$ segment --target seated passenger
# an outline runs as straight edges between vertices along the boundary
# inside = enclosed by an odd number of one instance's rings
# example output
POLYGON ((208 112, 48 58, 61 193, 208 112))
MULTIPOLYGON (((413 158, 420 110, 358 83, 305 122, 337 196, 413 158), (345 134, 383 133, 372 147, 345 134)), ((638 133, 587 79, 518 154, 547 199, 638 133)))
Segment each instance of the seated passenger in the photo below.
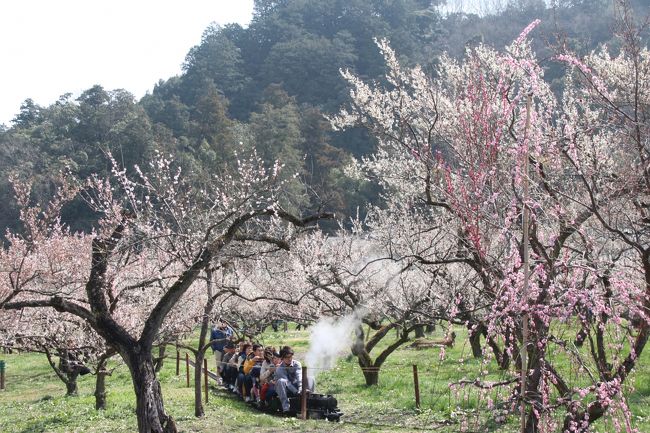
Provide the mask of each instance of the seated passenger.
POLYGON ((242 370, 243 374, 243 395, 246 402, 252 401, 252 392, 254 383, 259 379, 262 364, 264 360, 264 350, 262 346, 258 344, 254 344, 252 347, 252 351, 244 362, 242 370))
POLYGON ((239 395, 243 395, 243 381, 244 379, 243 366, 248 356, 252 351, 252 345, 249 343, 240 343, 240 351, 237 357, 236 365, 237 371, 237 378, 235 386, 235 390, 239 395))
POLYGON ((282 361, 279 353, 275 351, 265 353, 269 355, 270 361, 267 358, 263 363, 260 375, 260 381, 261 385, 260 394, 260 398, 262 402, 267 402, 278 394, 275 390, 275 384, 276 380, 275 375, 277 368, 282 361))
POLYGON ((238 373, 236 365, 232 360, 237 356, 234 343, 228 341, 224 346, 224 356, 222 360, 222 367, 221 376, 225 385, 232 390, 234 386, 238 373))
POLYGON ((260 374, 260 383, 264 383, 267 381, 262 380, 262 376, 266 375, 268 373, 267 370, 272 367, 275 367, 275 364, 273 362, 273 355, 276 351, 274 347, 266 347, 264 350, 264 360, 261 367, 260 374))
MULTIPOLYGON (((293 359, 294 351, 288 346, 284 346, 280 353, 282 361, 276 370, 275 375, 276 380, 275 389, 281 402, 283 412, 289 412, 290 408, 289 397, 299 395, 302 388, 302 368, 301 363, 293 359)), ((308 387, 308 391, 313 391, 314 388, 312 379, 308 387)))

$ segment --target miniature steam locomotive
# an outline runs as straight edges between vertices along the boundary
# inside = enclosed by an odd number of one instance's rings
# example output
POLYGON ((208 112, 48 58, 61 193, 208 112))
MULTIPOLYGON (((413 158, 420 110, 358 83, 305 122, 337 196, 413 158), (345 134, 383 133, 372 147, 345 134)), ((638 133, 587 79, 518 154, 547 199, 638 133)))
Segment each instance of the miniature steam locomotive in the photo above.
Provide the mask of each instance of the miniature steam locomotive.
MULTIPOLYGON (((338 403, 335 397, 331 395, 313 393, 307 394, 307 419, 325 419, 329 421, 333 421, 338 422, 343 414, 337 407, 338 403)), ((281 413, 281 404, 279 398, 275 397, 262 405, 257 405, 258 409, 271 413, 281 413)), ((299 415, 301 411, 301 398, 297 396, 289 398, 290 408, 288 415, 293 416, 299 415)))

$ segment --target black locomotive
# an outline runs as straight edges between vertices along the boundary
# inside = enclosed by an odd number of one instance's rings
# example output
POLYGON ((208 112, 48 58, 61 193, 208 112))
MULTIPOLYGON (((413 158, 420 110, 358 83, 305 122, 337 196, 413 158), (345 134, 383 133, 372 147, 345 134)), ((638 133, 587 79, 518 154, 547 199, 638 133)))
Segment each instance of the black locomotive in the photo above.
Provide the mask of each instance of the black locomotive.
MULTIPOLYGON (((343 414, 337 407, 338 402, 334 396, 314 393, 307 394, 307 415, 308 419, 325 419, 329 421, 333 421, 338 422, 343 414)), ((281 413, 281 404, 279 398, 275 397, 267 402, 262 402, 254 404, 258 409, 271 413, 281 413)), ((290 409, 286 414, 290 416, 296 416, 300 414, 301 410, 301 396, 289 397, 290 409)))

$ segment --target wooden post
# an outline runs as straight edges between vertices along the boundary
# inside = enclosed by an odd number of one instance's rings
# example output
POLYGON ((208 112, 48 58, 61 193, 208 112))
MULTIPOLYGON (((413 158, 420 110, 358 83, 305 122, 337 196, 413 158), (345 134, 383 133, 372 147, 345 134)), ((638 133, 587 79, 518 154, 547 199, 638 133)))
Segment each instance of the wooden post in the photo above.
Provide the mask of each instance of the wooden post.
POLYGON ((187 387, 190 387, 190 373, 189 366, 190 368, 189 357, 189 353, 186 352, 185 358, 186 364, 186 381, 187 387))
POLYGON ((306 421, 307 417, 307 390, 308 386, 307 367, 302 366, 302 379, 301 402, 301 419, 306 421))
POLYGON ((208 363, 207 358, 204 358, 204 380, 205 398, 205 402, 208 403, 208 363))
POLYGON ((3 360, 1 361, 0 362, 0 390, 5 390, 5 361, 3 360))
MULTIPOLYGON (((528 205, 529 193, 529 156, 528 131, 530 126, 531 100, 531 96, 529 93, 526 103, 526 121, 524 135, 524 143, 526 147, 526 151, 524 160, 523 193, 522 237, 523 251, 523 260, 524 278, 522 292, 522 298, 526 307, 528 306, 528 291, 530 275, 529 262, 529 228, 530 210, 528 205)), ((527 310, 524 310, 522 317, 522 347, 520 351, 521 366, 520 379, 520 428, 522 433, 526 432, 526 393, 528 366, 527 350, 528 346, 528 317, 527 310)))
POLYGON ((413 363, 413 378, 414 382, 415 400, 416 407, 419 409, 420 407, 420 394, 419 385, 418 372, 417 365, 413 363))
POLYGON ((180 373, 180 352, 181 351, 177 350, 176 357, 176 375, 178 376, 180 373))

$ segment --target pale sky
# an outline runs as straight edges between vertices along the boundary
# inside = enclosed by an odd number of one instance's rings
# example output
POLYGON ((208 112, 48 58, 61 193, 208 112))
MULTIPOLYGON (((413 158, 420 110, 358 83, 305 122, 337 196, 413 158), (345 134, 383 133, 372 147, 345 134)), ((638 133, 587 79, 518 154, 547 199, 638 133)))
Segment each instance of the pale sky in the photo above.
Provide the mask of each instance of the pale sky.
POLYGON ((252 14, 253 0, 1 0, 0 5, 0 122, 8 125, 18 112, 21 103, 29 97, 44 107, 56 101, 60 95, 70 92, 76 95, 98 83, 108 90, 122 88, 132 93, 139 99, 161 79, 166 79, 180 73, 184 58, 190 48, 200 43, 201 34, 212 21, 223 25, 234 21, 247 26, 252 14))

